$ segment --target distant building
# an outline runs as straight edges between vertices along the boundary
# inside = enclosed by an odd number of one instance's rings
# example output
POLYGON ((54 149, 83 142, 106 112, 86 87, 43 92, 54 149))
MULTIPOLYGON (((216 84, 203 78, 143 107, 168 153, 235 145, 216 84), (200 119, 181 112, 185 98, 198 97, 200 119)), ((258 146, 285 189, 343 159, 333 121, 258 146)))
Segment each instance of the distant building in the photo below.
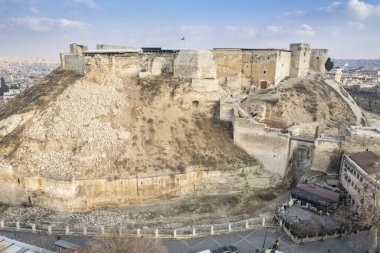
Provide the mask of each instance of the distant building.
POLYGON ((343 69, 341 68, 336 68, 332 69, 332 70, 328 72, 328 76, 332 79, 334 79, 337 83, 341 84, 342 83, 343 69))
POLYGON ((374 153, 369 151, 350 154, 344 154, 342 160, 340 174, 341 182, 347 193, 347 199, 352 208, 358 211, 366 209, 371 209, 375 207, 375 201, 379 202, 380 198, 379 193, 380 187, 378 179, 380 178, 380 157, 374 153))

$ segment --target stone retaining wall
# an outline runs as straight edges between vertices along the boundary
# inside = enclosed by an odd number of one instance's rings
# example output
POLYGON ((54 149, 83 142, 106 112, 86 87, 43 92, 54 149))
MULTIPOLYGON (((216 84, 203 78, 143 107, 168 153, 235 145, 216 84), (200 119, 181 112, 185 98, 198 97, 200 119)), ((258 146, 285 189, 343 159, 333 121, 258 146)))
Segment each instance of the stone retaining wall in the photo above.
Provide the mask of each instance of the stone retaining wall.
POLYGON ((3 169, 4 166, 0 168, 0 188, 2 193, 0 196, 0 201, 11 203, 31 202, 40 206, 61 211, 83 211, 92 209, 103 206, 120 206, 134 204, 142 204, 151 203, 158 200, 176 198, 196 193, 217 193, 222 194, 227 193, 244 191, 256 188, 266 188, 274 186, 274 182, 269 174, 262 174, 259 165, 255 166, 236 169, 230 169, 223 171, 190 170, 182 174, 167 174, 151 176, 147 175, 141 176, 137 174, 128 178, 82 179, 72 179, 71 181, 59 180, 37 176, 31 177, 19 177, 13 173, 12 168, 3 169))

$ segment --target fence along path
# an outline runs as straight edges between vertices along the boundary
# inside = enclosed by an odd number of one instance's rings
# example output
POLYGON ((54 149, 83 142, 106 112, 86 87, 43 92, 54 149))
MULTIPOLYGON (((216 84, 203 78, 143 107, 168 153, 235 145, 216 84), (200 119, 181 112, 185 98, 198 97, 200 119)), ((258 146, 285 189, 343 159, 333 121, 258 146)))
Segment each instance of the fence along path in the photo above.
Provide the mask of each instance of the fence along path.
POLYGON ((91 236, 131 236, 155 238, 182 239, 234 232, 240 231, 251 230, 256 228, 269 227, 277 227, 278 225, 273 218, 267 216, 262 218, 258 217, 245 220, 227 223, 202 225, 187 226, 175 228, 169 228, 161 227, 157 228, 145 227, 135 229, 131 229, 126 227, 112 228, 103 226, 97 227, 89 227, 85 226, 79 227, 72 227, 60 224, 39 225, 28 223, 21 223, 18 221, 10 221, 0 220, 0 230, 11 231, 15 231, 35 233, 42 233, 52 235, 64 235, 91 236))

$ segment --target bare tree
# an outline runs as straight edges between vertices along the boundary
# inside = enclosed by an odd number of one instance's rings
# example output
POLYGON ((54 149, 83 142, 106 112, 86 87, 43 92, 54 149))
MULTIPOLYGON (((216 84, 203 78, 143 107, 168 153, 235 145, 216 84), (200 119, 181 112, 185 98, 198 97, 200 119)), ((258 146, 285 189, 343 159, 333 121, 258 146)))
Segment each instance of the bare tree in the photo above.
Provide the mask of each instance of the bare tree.
POLYGON ((123 237, 118 236, 114 237, 102 237, 90 243, 90 252, 103 253, 144 253, 148 252, 163 253, 167 253, 166 247, 162 244, 160 240, 156 239, 152 239, 132 237, 123 237))

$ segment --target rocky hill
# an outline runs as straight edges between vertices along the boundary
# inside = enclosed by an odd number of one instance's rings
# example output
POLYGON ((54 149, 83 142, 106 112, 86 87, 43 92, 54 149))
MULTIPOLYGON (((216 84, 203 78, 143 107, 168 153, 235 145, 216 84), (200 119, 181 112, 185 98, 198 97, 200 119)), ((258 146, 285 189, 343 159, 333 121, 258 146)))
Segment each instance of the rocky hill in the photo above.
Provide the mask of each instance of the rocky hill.
POLYGON ((113 178, 140 173, 158 174, 164 171, 182 172, 189 167, 209 169, 224 169, 254 164, 254 159, 234 145, 227 127, 210 117, 215 109, 195 103, 188 105, 183 104, 183 100, 189 90, 187 81, 160 77, 140 79, 136 78, 119 78, 115 76, 105 76, 100 83, 79 77, 68 71, 56 70, 39 84, 26 91, 14 100, 0 109, 0 158, 3 164, 10 164, 18 175, 40 175, 59 179, 82 178, 113 178))
POLYGON ((366 125, 366 120, 365 116, 347 92, 341 89, 330 80, 325 80, 312 75, 305 78, 293 78, 283 81, 277 88, 267 92, 261 92, 255 93, 247 97, 241 105, 244 109, 252 115, 257 115, 257 119, 271 127, 285 129, 294 125, 301 124, 314 123, 318 124, 319 132, 333 133, 341 135, 347 134, 347 128, 352 125, 366 125))

